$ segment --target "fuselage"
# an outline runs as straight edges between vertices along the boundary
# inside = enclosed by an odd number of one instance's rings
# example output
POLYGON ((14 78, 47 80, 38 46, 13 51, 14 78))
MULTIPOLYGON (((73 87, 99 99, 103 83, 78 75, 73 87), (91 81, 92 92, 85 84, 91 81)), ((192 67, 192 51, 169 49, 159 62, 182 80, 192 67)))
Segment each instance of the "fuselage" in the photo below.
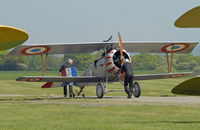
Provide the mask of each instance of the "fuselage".
MULTIPOLYGON (((101 58, 96 60, 83 72, 81 76, 93 76, 102 77, 108 82, 110 82, 119 81, 119 77, 121 65, 120 56, 120 50, 118 49, 112 49, 108 51, 107 52, 102 54, 101 58)), ((77 87, 78 86, 82 87, 80 86, 96 85, 96 83, 77 83, 77 87)), ((127 58, 130 60, 131 60, 130 56, 126 50, 123 50, 123 55, 126 60, 127 58)))

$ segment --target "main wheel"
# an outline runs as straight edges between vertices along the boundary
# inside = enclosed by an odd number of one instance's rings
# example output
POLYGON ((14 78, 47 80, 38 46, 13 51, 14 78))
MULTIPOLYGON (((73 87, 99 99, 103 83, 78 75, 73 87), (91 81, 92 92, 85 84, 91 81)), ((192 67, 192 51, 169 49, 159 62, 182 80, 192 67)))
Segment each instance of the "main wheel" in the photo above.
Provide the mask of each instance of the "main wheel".
POLYGON ((139 98, 141 94, 141 88, 138 82, 134 82, 133 87, 133 93, 136 98, 139 98))
POLYGON ((96 92, 97 98, 103 98, 104 94, 104 85, 102 83, 98 83, 96 88, 96 92))

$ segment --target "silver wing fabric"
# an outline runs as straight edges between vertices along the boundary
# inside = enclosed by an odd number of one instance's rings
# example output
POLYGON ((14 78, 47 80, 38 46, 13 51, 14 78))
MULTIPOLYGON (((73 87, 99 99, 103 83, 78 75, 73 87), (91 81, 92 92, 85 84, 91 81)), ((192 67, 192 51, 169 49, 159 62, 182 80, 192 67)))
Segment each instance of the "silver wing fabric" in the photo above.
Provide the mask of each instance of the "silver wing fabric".
MULTIPOLYGON (((88 76, 69 77, 61 76, 24 76, 16 79, 17 81, 21 81, 36 82, 101 82, 105 81, 105 79, 104 77, 88 76)), ((183 72, 181 73, 169 73, 157 74, 141 75, 136 75, 134 76, 134 80, 145 80, 158 79, 175 78, 186 76, 191 74, 191 72, 183 72)), ((116 82, 118 81, 120 80, 116 80, 116 82)))
MULTIPOLYGON (((37 55, 45 53, 52 54, 66 54, 85 53, 94 52, 99 50, 103 50, 106 48, 111 48, 109 47, 115 48, 119 48, 119 43, 117 42, 90 42, 86 43, 57 43, 37 44, 27 44, 19 46, 12 50, 8 55, 20 56, 25 55, 37 55)), ((151 42, 134 41, 130 42, 123 42, 123 47, 126 51, 131 52, 135 52, 154 53, 165 53, 167 49, 167 51, 171 51, 173 47, 175 53, 190 53, 193 49, 198 43, 199 42, 178 42, 170 41, 166 42, 166 41, 161 42, 163 41, 157 42, 159 41, 151 42)))
POLYGON ((24 77, 20 77, 16 79, 16 81, 20 81, 35 82, 103 82, 103 77, 87 76, 72 77, 58 76, 22 76, 24 77))
POLYGON ((190 75, 193 73, 191 72, 183 72, 181 73, 170 73, 156 74, 142 75, 136 75, 134 76, 134 80, 144 80, 159 79, 163 79, 172 78, 176 78, 190 75))

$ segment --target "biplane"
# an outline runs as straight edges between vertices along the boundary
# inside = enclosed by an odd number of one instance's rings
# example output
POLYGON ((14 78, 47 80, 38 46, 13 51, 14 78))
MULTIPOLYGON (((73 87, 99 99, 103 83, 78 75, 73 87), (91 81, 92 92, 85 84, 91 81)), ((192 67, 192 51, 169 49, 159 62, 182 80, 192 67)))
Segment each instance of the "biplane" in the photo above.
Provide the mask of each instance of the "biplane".
MULTIPOLYGON (((176 27, 183 28, 200 28, 200 6, 197 6, 186 12, 177 19, 174 24, 176 27)), ((200 94, 200 75, 193 77, 179 84, 172 89, 171 92, 175 94, 192 95, 199 96, 200 94)))
POLYGON ((20 29, 8 26, 0 25, 0 51, 2 51, 18 46, 23 43, 28 39, 28 34, 24 31, 20 29))
POLYGON ((119 41, 114 42, 108 41, 99 42, 77 43, 58 43, 36 44, 25 44, 17 47, 11 51, 8 55, 17 56, 24 56, 41 55, 42 63, 42 70, 43 76, 26 76, 20 77, 16 79, 17 81, 38 82, 47 82, 41 87, 44 88, 62 87, 63 82, 75 82, 77 87, 81 88, 77 93, 77 95, 81 95, 85 96, 83 91, 86 86, 92 85, 96 85, 96 94, 98 98, 102 98, 106 92, 115 91, 113 90, 107 90, 107 84, 113 82, 123 82, 120 76, 121 60, 122 58, 131 60, 130 54, 127 52, 158 53, 165 53, 167 58, 167 64, 169 73, 158 74, 138 75, 134 75, 134 88, 133 93, 135 97, 139 97, 141 93, 141 89, 139 83, 135 81, 144 80, 156 79, 173 78, 185 76, 192 73, 187 72, 177 73, 172 73, 173 57, 174 53, 190 53, 193 49, 198 43, 196 42, 169 42, 171 41, 165 42, 138 42, 124 41, 123 43, 120 34, 118 33, 119 37, 119 41), (79 76, 73 77, 74 76, 69 77, 59 76, 45 76, 46 70, 47 59, 48 55, 53 54, 66 54, 89 53, 101 50, 103 50, 101 58, 97 59, 79 76))

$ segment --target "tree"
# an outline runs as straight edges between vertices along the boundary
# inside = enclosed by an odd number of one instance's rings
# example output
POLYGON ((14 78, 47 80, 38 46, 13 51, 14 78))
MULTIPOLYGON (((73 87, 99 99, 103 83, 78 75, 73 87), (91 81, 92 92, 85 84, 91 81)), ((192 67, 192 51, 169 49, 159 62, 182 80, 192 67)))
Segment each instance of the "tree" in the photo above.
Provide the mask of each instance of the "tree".
POLYGON ((27 58, 23 56, 24 57, 4 57, 3 60, 2 66, 2 70, 14 71, 23 70, 27 70, 27 62, 28 64, 27 58))
POLYGON ((193 73, 192 76, 195 76, 200 75, 200 66, 198 66, 193 69, 193 73))
POLYGON ((55 72, 55 70, 58 71, 59 70, 61 63, 62 65, 63 60, 63 56, 49 55, 47 61, 47 70, 51 70, 50 71, 54 70, 55 72))
POLYGON ((160 64, 162 60, 161 59, 160 61, 161 57, 160 55, 154 55, 146 53, 142 53, 138 55, 135 55, 132 59, 133 68, 137 70, 155 70, 159 64, 160 64))
POLYGON ((64 62, 65 62, 69 59, 73 59, 73 66, 77 67, 78 70, 81 71, 85 70, 89 65, 89 64, 93 62, 95 58, 94 58, 95 56, 91 53, 85 53, 83 54, 65 54, 64 57, 64 62))

